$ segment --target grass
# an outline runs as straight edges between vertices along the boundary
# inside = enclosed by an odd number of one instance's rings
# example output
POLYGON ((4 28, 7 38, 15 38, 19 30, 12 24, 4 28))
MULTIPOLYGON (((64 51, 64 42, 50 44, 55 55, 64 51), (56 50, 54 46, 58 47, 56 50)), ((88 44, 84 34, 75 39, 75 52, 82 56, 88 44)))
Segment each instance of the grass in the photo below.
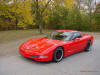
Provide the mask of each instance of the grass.
POLYGON ((0 43, 2 43, 16 40, 27 38, 33 36, 38 36, 38 35, 42 36, 47 35, 51 32, 53 31, 51 30, 46 30, 42 31, 45 33, 42 34, 41 35, 37 29, 34 30, 19 30, 15 31, 17 30, 4 31, 0 31, 0 43))

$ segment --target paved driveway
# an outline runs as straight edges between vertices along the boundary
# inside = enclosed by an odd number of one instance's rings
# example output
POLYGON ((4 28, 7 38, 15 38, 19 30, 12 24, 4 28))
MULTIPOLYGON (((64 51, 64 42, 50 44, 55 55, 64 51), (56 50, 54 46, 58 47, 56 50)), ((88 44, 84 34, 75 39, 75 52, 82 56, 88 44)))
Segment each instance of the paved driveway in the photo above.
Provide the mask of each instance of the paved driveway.
POLYGON ((53 62, 46 63, 42 63, 36 62, 30 59, 25 58, 20 55, 19 56, 18 49, 19 45, 24 41, 28 39, 30 38, 28 38, 26 39, 15 41, 10 42, 6 43, 0 44, 0 75, 100 75, 100 40, 99 38, 94 40, 94 44, 92 50, 93 51, 87 52, 81 52, 67 57, 62 60, 61 62, 57 63, 51 63, 53 62), (81 71, 99 71, 97 72, 79 72, 81 71))

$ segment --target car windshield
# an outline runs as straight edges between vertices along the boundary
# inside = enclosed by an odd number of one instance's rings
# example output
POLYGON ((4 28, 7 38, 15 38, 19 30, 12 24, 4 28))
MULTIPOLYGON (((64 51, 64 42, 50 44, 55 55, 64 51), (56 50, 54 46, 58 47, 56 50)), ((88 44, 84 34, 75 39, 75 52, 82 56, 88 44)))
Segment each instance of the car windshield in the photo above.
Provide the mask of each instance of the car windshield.
POLYGON ((55 31, 57 32, 53 32, 48 36, 46 38, 58 40, 64 40, 69 41, 70 40, 72 36, 72 32, 68 32, 60 31, 55 31))

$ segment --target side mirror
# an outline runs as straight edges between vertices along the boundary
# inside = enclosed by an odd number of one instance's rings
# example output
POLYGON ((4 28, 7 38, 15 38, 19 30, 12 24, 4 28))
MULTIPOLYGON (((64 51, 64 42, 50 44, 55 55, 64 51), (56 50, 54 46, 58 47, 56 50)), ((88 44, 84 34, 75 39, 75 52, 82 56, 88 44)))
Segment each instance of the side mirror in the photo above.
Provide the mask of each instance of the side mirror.
POLYGON ((75 38, 74 41, 79 41, 81 39, 79 38, 75 38))

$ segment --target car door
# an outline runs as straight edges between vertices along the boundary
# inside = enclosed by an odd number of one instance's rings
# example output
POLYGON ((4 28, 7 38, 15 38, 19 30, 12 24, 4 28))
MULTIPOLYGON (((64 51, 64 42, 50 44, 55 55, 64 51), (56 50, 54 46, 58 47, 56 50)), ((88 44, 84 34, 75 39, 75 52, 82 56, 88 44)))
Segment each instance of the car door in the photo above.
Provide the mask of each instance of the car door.
POLYGON ((83 45, 82 41, 82 37, 80 33, 79 32, 75 32, 77 33, 74 33, 72 39, 69 44, 68 46, 67 44, 68 48, 68 52, 71 54, 81 51, 82 47, 82 43, 83 45))

